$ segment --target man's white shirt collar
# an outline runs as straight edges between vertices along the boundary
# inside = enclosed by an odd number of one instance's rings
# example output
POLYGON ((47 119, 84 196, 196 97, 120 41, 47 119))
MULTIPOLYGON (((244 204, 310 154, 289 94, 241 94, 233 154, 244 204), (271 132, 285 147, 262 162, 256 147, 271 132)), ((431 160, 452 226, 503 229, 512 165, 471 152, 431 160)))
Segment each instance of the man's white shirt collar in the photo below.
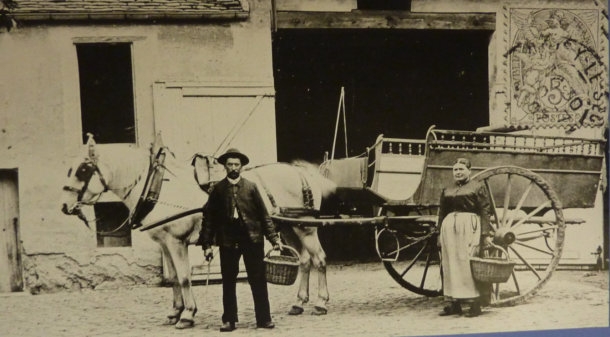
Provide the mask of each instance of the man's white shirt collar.
POLYGON ((235 185, 241 180, 241 176, 240 176, 236 179, 232 179, 228 177, 227 178, 229 182, 233 185, 235 185))

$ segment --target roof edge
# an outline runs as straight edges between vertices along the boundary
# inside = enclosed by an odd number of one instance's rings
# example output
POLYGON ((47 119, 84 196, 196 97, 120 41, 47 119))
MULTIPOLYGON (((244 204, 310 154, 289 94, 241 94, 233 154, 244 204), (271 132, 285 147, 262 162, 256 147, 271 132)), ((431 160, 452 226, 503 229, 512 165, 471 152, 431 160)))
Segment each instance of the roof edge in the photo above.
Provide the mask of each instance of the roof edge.
POLYGON ((102 13, 80 12, 60 13, 62 12, 38 13, 13 13, 13 17, 18 20, 29 21, 72 21, 95 20, 186 20, 219 21, 243 21, 249 18, 249 11, 233 11, 200 13, 170 12, 166 11, 160 12, 150 11, 152 12, 132 12, 126 11, 124 12, 102 13))

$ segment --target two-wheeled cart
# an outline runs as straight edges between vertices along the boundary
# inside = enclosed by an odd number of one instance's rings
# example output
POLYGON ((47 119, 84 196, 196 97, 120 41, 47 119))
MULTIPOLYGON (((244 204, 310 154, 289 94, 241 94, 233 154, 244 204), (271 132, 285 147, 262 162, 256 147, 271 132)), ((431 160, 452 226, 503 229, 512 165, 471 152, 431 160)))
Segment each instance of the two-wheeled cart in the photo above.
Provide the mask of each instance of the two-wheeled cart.
POLYGON ((456 158, 465 157, 473 164, 471 180, 482 182, 488 189, 492 211, 491 222, 495 232, 494 243, 507 251, 510 259, 517 263, 507 283, 493 284, 492 305, 497 306, 516 304, 532 296, 547 283, 559 263, 564 243, 566 224, 583 223, 583 219, 566 219, 562 209, 571 208, 593 208, 601 177, 604 154, 604 141, 595 139, 551 137, 516 134, 437 130, 431 127, 425 140, 396 139, 379 137, 376 143, 359 157, 327 160, 320 167, 324 174, 338 185, 337 192, 343 202, 343 208, 335 218, 307 220, 275 216, 274 222, 298 226, 363 225, 376 226, 376 244, 378 253, 389 274, 402 286, 415 293, 428 296, 442 296, 442 285, 440 253, 437 243, 438 230, 436 217, 441 190, 452 183, 452 166, 456 158))

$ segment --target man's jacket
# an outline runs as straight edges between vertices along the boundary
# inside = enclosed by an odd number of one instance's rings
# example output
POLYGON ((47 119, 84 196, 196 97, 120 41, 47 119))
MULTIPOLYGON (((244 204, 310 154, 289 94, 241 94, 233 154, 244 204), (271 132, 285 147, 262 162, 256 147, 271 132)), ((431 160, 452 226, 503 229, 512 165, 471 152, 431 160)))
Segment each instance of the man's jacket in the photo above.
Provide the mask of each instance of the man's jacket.
MULTIPOLYGON (((226 177, 214 185, 203 211, 203 217, 202 228, 198 242, 205 249, 212 245, 229 247, 235 243, 239 233, 233 225, 232 194, 233 187, 226 177)), ((240 224, 244 227, 251 242, 258 243, 263 242, 263 235, 273 244, 277 243, 279 239, 260 193, 256 184, 241 177, 237 184, 237 191, 234 196, 237 209, 242 220, 240 224)))

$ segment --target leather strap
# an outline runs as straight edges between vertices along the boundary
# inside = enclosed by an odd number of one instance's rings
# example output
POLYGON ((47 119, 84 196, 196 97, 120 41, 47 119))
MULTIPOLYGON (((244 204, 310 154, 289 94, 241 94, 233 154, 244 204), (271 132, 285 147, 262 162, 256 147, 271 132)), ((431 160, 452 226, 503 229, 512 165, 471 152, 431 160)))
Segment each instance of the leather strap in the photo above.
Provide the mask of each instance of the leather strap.
POLYGON ((141 221, 154 209, 159 197, 162 185, 165 168, 163 165, 166 155, 163 147, 161 147, 149 169, 149 173, 140 197, 132 215, 130 223, 133 230, 142 226, 141 221))

